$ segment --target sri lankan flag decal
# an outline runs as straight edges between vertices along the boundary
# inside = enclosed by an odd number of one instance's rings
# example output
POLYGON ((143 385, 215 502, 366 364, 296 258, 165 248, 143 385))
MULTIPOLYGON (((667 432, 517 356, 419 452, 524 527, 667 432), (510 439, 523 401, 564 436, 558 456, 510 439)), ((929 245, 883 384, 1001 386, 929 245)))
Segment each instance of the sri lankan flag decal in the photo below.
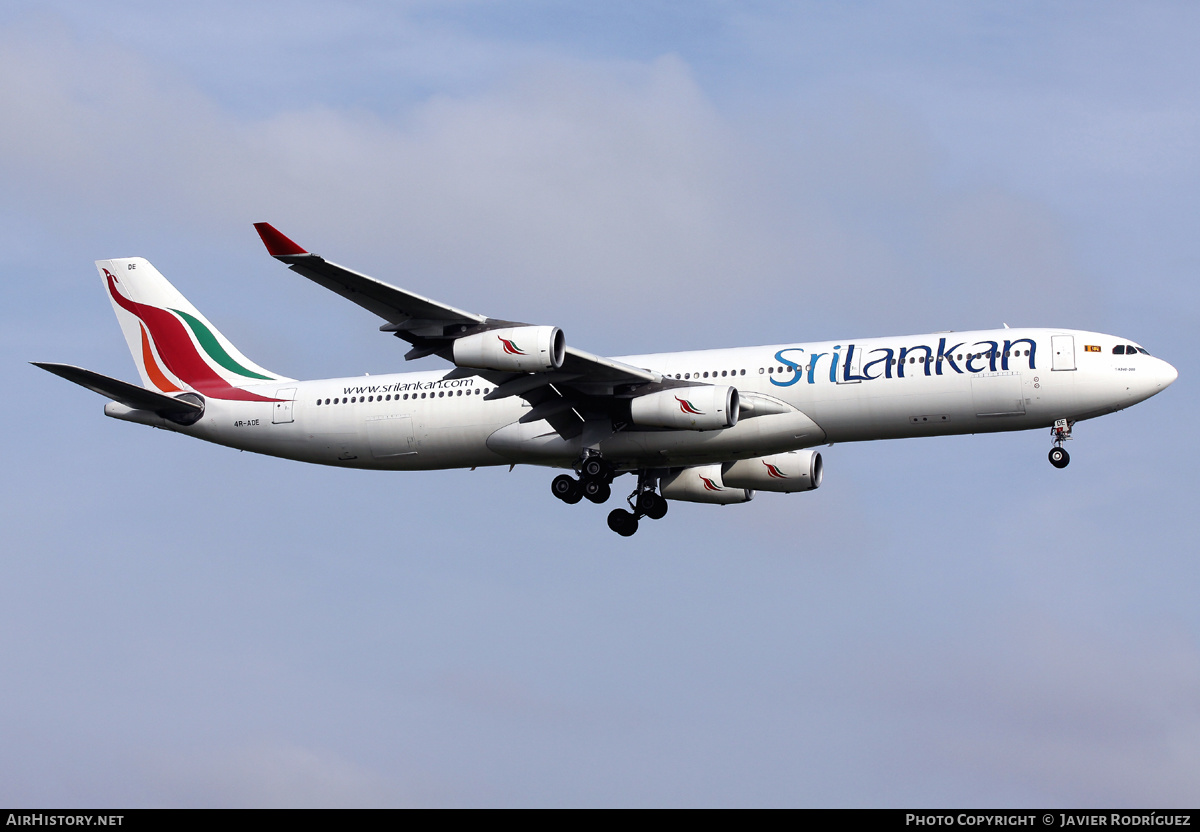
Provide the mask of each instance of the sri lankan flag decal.
POLYGON ((1098 353, 1102 351, 1099 345, 1085 345, 1085 352, 1094 352, 1098 353))

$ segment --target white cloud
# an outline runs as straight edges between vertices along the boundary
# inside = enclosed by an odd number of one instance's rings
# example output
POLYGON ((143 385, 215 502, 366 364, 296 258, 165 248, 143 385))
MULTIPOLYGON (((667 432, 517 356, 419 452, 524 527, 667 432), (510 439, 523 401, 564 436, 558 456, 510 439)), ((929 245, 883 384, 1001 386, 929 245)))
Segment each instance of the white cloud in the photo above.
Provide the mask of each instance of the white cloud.
MULTIPOLYGON (((734 120, 709 101, 682 59, 668 55, 648 63, 579 61, 547 57, 469 93, 433 95, 391 119, 357 109, 301 108, 262 117, 235 116, 181 81, 156 75, 139 57, 110 44, 83 45, 58 32, 9 30, 0 62, 0 105, 10 116, 0 128, 0 156, 8 184, 44 215, 101 211, 130 223, 166 217, 203 228, 267 217, 335 260, 387 260, 393 281, 414 273, 453 281, 453 299, 469 305, 473 296, 493 315, 561 316, 563 308, 581 306, 589 323, 619 316, 633 326, 684 330, 690 315, 710 320, 707 347, 753 338, 754 320, 766 318, 782 338, 801 322, 846 319, 873 330, 995 324, 998 312, 1027 324, 1037 316, 1048 284, 1085 298, 1060 226, 1047 207, 999 189, 962 191, 938 185, 938 156, 918 122, 875 97, 841 93, 809 112, 798 126, 764 113, 734 120), (510 286, 534 301, 513 302, 510 286), (999 308, 990 286, 1004 289, 999 308)), ((667 346, 652 335, 621 339, 630 352, 667 346)))

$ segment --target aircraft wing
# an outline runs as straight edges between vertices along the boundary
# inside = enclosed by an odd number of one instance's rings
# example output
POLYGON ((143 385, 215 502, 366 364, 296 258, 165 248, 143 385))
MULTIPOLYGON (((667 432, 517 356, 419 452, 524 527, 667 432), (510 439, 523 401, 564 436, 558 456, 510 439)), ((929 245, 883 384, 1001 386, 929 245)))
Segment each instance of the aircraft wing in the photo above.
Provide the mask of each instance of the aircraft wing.
POLYGON ((473 325, 485 322, 487 317, 461 310, 396 287, 328 261, 319 255, 306 251, 268 223, 255 223, 255 227, 270 254, 298 273, 331 290, 383 318, 394 326, 408 324, 411 331, 413 322, 426 322, 430 325, 473 325))
POLYGON ((562 371, 568 373, 575 372, 590 382, 599 383, 625 384, 638 382, 651 383, 661 382, 662 378, 659 374, 652 371, 639 368, 596 355, 568 346, 563 364, 562 371))
MULTIPOLYGON (((387 321, 380 329, 392 333, 414 345, 404 357, 410 360, 437 353, 446 357, 456 338, 492 329, 523 325, 461 310, 394 286, 330 262, 320 256, 307 251, 267 223, 255 223, 255 227, 270 254, 296 272, 350 300, 387 321)), ((509 395, 521 395, 542 386, 555 383, 591 394, 611 394, 613 387, 661 382, 659 374, 599 356, 568 346, 562 367, 554 373, 532 374, 510 374, 486 370, 477 372, 502 387, 507 381, 517 384, 499 392, 509 395)), ((453 371, 459 375, 476 374, 473 370, 463 368, 453 371)))

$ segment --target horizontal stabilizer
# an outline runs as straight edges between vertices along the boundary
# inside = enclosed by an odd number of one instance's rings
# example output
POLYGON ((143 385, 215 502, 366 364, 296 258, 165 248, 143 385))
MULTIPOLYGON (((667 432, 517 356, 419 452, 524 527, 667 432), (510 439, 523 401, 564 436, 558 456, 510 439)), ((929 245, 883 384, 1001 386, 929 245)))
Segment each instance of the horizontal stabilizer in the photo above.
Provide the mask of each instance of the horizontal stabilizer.
POLYGON ((150 411, 162 416, 197 416, 203 412, 203 406, 193 402, 175 398, 81 368, 70 365, 39 362, 30 362, 36 366, 111 399, 132 409, 150 411))

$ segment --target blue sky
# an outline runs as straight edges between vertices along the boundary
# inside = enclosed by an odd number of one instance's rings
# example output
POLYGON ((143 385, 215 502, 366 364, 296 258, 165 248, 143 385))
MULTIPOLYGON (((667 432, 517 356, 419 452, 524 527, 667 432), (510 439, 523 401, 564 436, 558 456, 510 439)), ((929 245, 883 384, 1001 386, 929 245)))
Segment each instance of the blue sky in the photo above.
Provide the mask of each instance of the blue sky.
POLYGON ((1200 792, 1200 619, 1197 614, 1197 446, 1188 341, 1197 328, 1200 10, 1189 4, 863 4, 213 3, 183 8, 147 3, 13 3, 0 10, 0 375, 8 392, 2 487, 4 604, 0 608, 0 801, 12 805, 97 806, 440 805, 1193 806, 1200 792), (298 378, 402 370, 401 352, 370 315, 288 272, 264 254, 250 223, 264 219, 327 257, 466 309, 562 326, 571 342, 604 355, 1011 325, 1059 325, 1124 334, 1180 367, 1181 378, 1164 396, 1077 428, 1068 470, 1051 469, 1043 432, 846 445, 826 449, 822 489, 728 508, 680 505, 627 541, 607 531, 600 507, 559 505, 538 468, 397 474, 327 470, 230 451, 102 417, 100 398, 28 366, 28 360, 66 361, 132 380, 136 375, 91 261, 145 255, 255 362, 298 378))

